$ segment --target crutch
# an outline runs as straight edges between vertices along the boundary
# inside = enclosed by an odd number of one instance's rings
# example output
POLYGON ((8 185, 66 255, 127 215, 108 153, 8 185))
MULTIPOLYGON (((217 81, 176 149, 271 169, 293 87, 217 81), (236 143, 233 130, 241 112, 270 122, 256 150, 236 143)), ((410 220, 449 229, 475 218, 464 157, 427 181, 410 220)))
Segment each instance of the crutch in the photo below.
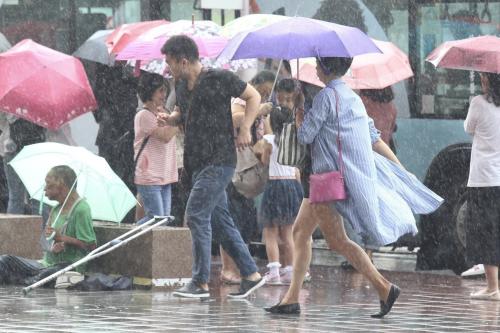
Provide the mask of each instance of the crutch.
POLYGON ((49 282, 80 265, 88 262, 110 252, 136 238, 165 223, 171 223, 175 218, 171 216, 156 216, 135 228, 112 240, 95 249, 79 260, 72 264, 35 283, 22 289, 25 296, 32 290, 49 282))

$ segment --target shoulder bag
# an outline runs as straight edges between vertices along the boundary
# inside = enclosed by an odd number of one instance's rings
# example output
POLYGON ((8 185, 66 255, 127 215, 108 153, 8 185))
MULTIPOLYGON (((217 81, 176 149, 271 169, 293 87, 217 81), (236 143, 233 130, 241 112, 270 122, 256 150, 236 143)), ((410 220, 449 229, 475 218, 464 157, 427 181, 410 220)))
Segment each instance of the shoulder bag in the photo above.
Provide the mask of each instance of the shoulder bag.
POLYGON ((319 203, 324 203, 344 200, 346 199, 346 195, 343 172, 342 147, 340 137, 340 121, 338 111, 339 100, 338 95, 335 89, 331 89, 334 91, 336 99, 336 108, 338 132, 337 133, 337 142, 339 153, 339 169, 340 170, 317 174, 312 174, 310 177, 310 197, 309 199, 312 204, 319 203))

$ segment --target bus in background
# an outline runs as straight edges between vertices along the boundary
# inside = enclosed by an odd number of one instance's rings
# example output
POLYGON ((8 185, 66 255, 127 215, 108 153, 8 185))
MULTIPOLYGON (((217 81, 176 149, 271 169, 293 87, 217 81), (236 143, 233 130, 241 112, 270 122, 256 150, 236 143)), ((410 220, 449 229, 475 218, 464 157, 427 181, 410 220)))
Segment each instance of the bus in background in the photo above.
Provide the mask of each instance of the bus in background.
MULTIPOLYGON (((408 54, 415 76, 405 82, 394 86, 398 111, 397 128, 395 139, 397 155, 406 168, 446 200, 443 206, 433 214, 420 217, 419 224, 417 269, 451 269, 458 274, 467 268, 464 257, 465 234, 464 229, 465 195, 470 157, 471 140, 464 131, 463 124, 467 111, 470 97, 482 93, 477 73, 457 70, 436 69, 425 61, 426 56, 442 42, 482 35, 500 35, 500 0, 449 0, 445 1, 419 0, 280 0, 271 1, 255 0, 252 8, 260 13, 292 16, 299 15, 357 27, 376 39, 391 41, 408 54)), ((211 11, 217 13, 219 8, 211 11)))

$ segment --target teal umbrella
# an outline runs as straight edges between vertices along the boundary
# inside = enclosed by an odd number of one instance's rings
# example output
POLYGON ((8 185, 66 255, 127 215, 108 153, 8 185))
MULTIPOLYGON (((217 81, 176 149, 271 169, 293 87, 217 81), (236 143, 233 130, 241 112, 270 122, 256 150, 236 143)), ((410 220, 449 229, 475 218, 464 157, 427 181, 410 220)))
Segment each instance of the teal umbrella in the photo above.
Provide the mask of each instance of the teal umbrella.
POLYGON ((69 146, 57 143, 51 143, 47 142, 25 146, 10 163, 24 184, 31 197, 42 201, 50 205, 55 205, 56 201, 50 201, 44 195, 45 177, 51 168, 58 165, 66 165, 72 168, 77 174, 77 184, 76 188, 79 195, 85 198, 90 205, 93 219, 107 221, 120 222, 136 203, 135 197, 120 178, 115 174, 105 159, 94 154, 82 147, 69 146))

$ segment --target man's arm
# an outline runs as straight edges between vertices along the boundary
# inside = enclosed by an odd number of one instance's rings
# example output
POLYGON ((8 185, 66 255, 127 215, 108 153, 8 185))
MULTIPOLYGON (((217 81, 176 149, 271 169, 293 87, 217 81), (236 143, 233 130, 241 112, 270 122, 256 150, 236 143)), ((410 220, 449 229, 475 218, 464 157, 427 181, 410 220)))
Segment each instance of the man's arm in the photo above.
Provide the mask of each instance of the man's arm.
POLYGON ((174 127, 181 125, 182 119, 182 115, 180 110, 178 106, 175 106, 173 112, 169 114, 165 112, 161 112, 157 114, 157 116, 158 126, 162 127, 168 125, 174 127))
POLYGON ((255 88, 248 84, 247 84, 245 89, 239 97, 246 102, 245 109, 245 116, 240 126, 238 136, 236 142, 237 147, 240 148, 246 147, 250 145, 252 140, 250 130, 258 114, 261 97, 255 88))

